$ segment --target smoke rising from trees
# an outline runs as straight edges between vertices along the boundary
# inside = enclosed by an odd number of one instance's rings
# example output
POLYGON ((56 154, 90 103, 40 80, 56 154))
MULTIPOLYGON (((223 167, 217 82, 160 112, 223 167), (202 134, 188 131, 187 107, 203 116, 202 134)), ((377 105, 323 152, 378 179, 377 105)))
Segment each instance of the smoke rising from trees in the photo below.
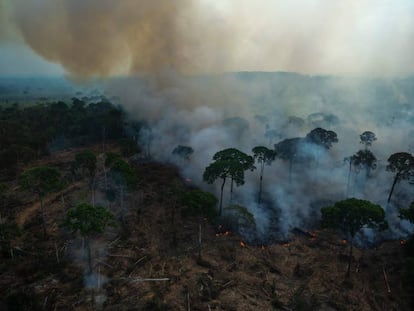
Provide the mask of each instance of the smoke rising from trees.
MULTIPOLYGON (((413 152, 410 142, 413 132, 413 79, 336 77, 262 73, 219 74, 228 71, 252 70, 275 71, 282 70, 312 74, 329 73, 340 74, 393 75, 413 72, 414 64, 411 60, 414 50, 412 37, 414 5, 405 0, 393 1, 356 0, 338 3, 329 0, 303 1, 249 1, 245 0, 199 1, 182 0, 172 1, 48 0, 42 1, 0 0, 0 8, 7 8, 1 15, 1 25, 7 25, 0 35, 0 40, 10 40, 18 32, 27 45, 47 60, 61 64, 72 77, 84 78, 129 75, 134 78, 112 79, 105 82, 106 93, 117 95, 132 119, 147 120, 151 129, 151 141, 142 141, 143 145, 149 145, 153 157, 170 162, 172 150, 178 145, 191 146, 194 150, 190 163, 181 167, 184 175, 190 177, 196 185, 219 193, 215 187, 204 184, 201 179, 202 172, 217 151, 233 147, 248 153, 254 146, 263 145, 269 147, 283 139, 306 136, 313 128, 320 127, 337 132, 339 142, 328 151, 322 152, 311 144, 302 145, 306 154, 319 156, 318 162, 292 163, 292 183, 289 183, 289 163, 278 158, 269 169, 263 189, 263 209, 257 205, 257 172, 246 173, 246 183, 241 190, 236 188, 234 200, 252 211, 264 232, 275 227, 284 234, 292 227, 306 224, 324 203, 344 199, 348 171, 342 160, 360 150, 359 135, 368 130, 374 132, 378 139, 371 148, 379 163, 369 180, 360 173, 352 172, 351 195, 383 204, 393 181, 391 175, 385 171, 386 161, 390 154, 402 151, 413 152), (271 140, 266 133, 276 133, 271 140)), ((404 197, 409 184, 398 186, 401 203, 408 202, 412 198, 404 197)))

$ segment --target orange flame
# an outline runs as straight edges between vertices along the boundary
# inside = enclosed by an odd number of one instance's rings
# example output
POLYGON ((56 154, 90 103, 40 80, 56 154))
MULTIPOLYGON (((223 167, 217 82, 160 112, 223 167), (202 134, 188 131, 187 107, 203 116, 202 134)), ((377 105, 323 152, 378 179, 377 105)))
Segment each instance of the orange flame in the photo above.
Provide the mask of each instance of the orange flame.
POLYGON ((231 232, 230 231, 226 231, 222 233, 216 233, 215 235, 216 237, 225 236, 230 236, 231 234, 231 232))
POLYGON ((313 241, 316 240, 318 235, 316 231, 308 231, 309 236, 310 236, 309 240, 313 241))
POLYGON ((246 244, 242 241, 240 241, 240 246, 242 247, 246 247, 246 244))
POLYGON ((406 243, 406 240, 401 239, 400 242, 401 247, 402 246, 406 245, 407 241, 406 243))
POLYGON ((343 245, 346 245, 347 244, 347 240, 344 239, 341 241, 343 245))

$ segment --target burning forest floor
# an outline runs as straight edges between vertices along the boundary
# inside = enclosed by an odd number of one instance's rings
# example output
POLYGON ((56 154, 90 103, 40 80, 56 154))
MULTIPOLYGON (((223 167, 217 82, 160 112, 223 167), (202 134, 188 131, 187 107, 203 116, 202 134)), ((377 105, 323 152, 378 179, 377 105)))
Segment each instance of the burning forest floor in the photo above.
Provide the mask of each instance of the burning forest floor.
MULTIPOLYGON (((66 210, 81 201, 89 199, 89 191, 84 181, 69 184, 65 190, 46 199, 46 214, 48 225, 48 238, 43 239, 40 213, 35 198, 23 193, 16 187, 13 193, 15 207, 6 214, 9 219, 16 219, 21 228, 21 235, 12 241, 12 258, 4 258, 0 264, 0 310, 7 310, 236 310, 412 310, 411 289, 404 284, 404 246, 398 241, 388 241, 371 249, 355 249, 350 277, 346 279, 348 244, 330 231, 316 231, 309 234, 293 233, 289 242, 269 245, 247 245, 238 234, 217 232, 217 227, 194 217, 183 217, 176 191, 178 183, 188 188, 175 167, 144 161, 135 164, 134 169, 140 181, 137 190, 127 195, 125 205, 129 208, 124 222, 92 241, 93 272, 89 274, 80 237, 73 238, 60 226, 66 210), (202 249, 199 257, 199 231, 201 225, 202 249)), ((45 160, 65 170, 75 155, 76 150, 45 160)), ((98 189, 95 199, 115 212, 119 209, 118 201, 106 202, 104 193, 98 189)))

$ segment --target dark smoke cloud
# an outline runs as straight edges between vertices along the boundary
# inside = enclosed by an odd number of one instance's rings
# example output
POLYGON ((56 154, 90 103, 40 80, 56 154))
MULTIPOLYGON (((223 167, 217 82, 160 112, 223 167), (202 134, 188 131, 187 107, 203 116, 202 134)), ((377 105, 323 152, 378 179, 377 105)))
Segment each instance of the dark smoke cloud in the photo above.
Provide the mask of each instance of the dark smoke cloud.
POLYGON ((142 0, 138 1, 132 0, 115 1, 109 0, 65 0, 25 1, 17 0, 12 3, 15 22, 27 44, 38 53, 50 61, 60 63, 70 74, 81 77, 106 76, 141 72, 154 73, 171 70, 181 72, 193 72, 208 68, 215 59, 208 54, 212 51, 209 46, 213 45, 223 50, 232 42, 232 38, 213 25, 204 24, 201 9, 195 6, 193 1, 187 0, 142 0))
POLYGON ((172 70, 182 73, 198 73, 249 70, 276 71, 292 71, 310 74, 354 73, 361 74, 400 74, 414 71, 414 65, 410 56, 414 54, 414 3, 409 0, 358 0, 342 1, 320 0, 305 1, 231 0, 121 0, 45 0, 41 1, 9 0, 0 0, 0 8, 8 7, 0 16, 2 29, 9 28, 13 23, 28 45, 40 55, 53 62, 60 63, 72 75, 84 77, 113 75, 172 70))

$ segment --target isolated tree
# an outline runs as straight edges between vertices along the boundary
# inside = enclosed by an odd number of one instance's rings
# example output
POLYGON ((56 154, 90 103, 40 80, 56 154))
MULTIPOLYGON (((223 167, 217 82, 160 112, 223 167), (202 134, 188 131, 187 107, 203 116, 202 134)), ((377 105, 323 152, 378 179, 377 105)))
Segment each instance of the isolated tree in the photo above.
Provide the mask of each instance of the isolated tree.
POLYGON ((280 142, 274 145, 277 156, 279 158, 286 161, 289 161, 289 182, 293 181, 292 180, 292 172, 293 164, 297 159, 299 156, 299 145, 303 142, 303 138, 302 138, 296 137, 298 138, 292 138, 283 140, 280 142))
POLYGON ((350 188, 351 175, 353 162, 354 160, 354 154, 353 156, 345 157, 344 159, 344 163, 348 162, 349 164, 348 175, 347 180, 346 197, 348 197, 349 196, 350 188))
POLYGON ((329 149, 331 148, 333 143, 337 143, 338 141, 337 135, 334 131, 326 130, 322 128, 319 127, 314 129, 306 135, 306 139, 308 142, 313 143, 320 146, 326 148, 324 149, 329 149))
POLYGON ((75 162, 73 163, 73 167, 76 173, 78 171, 82 177, 87 177, 89 180, 89 187, 91 191, 92 197, 92 205, 96 204, 95 203, 95 197, 94 192, 95 184, 95 180, 97 164, 97 158, 95 154, 91 151, 83 151, 75 155, 75 162))
POLYGON ((122 224, 124 224, 124 196, 126 191, 132 190, 136 187, 138 183, 138 179, 129 164, 121 158, 120 158, 115 158, 111 164, 110 163, 111 167, 109 173, 110 177, 118 188, 120 196, 120 219, 122 224))
POLYGON ((371 146, 374 141, 377 140, 376 136, 373 132, 369 131, 364 131, 360 136, 360 143, 365 145, 365 150, 367 150, 369 146, 371 146))
POLYGON ((256 230, 256 223, 254 215, 244 206, 238 205, 230 205, 224 208, 224 217, 225 217, 224 221, 230 230, 241 233, 247 233, 246 236, 252 236, 256 230))
POLYGON ((235 182, 237 186, 244 185, 244 172, 247 170, 254 170, 254 158, 234 148, 230 148, 217 152, 213 157, 214 162, 207 166, 203 174, 203 180, 211 185, 216 179, 222 178, 219 212, 220 217, 222 213, 222 202, 224 186, 227 178, 231 178, 230 203, 232 200, 233 186, 233 182, 235 182))
POLYGON ((322 219, 322 226, 339 230, 343 233, 347 235, 350 246, 347 274, 347 276, 350 276, 350 269, 352 261, 353 241, 356 234, 364 227, 383 229, 387 228, 387 223, 385 219, 385 213, 381 206, 374 204, 369 201, 352 198, 336 202, 333 206, 325 207, 321 209, 322 219))
POLYGON ((0 253, 2 257, 13 257, 12 242, 13 239, 20 235, 20 231, 17 225, 14 221, 11 221, 8 219, 0 217, 0 253))
POLYGON ((188 161, 190 159, 191 153, 192 155, 194 151, 192 147, 188 146, 179 145, 173 149, 172 154, 181 158, 188 161))
POLYGON ((407 220, 412 223, 414 223, 414 202, 412 202, 409 207, 410 208, 404 209, 400 209, 400 215, 399 215, 401 219, 403 219, 407 220))
POLYGON ((265 165, 271 165, 271 163, 275 160, 276 156, 276 151, 266 148, 268 147, 261 146, 257 146, 252 149, 253 155, 254 153, 254 158, 260 165, 260 178, 259 187, 258 202, 259 206, 261 202, 262 189, 262 185, 264 169, 265 165))
POLYGON ((69 230, 74 234, 79 232, 82 237, 85 241, 85 247, 87 252, 87 256, 89 271, 91 274, 93 270, 90 242, 90 239, 97 234, 103 233, 106 227, 110 226, 114 227, 116 225, 113 214, 106 208, 98 205, 94 206, 86 203, 82 203, 73 208, 72 208, 67 211, 63 226, 69 230))
POLYGON ((412 174, 413 174, 414 170, 414 157, 410 153, 404 152, 398 152, 400 153, 395 153, 391 155, 388 159, 388 164, 385 170, 395 173, 393 182, 388 198, 387 203, 390 203, 393 192, 396 184, 401 180, 409 179, 412 174))
POLYGON ((196 189, 192 190, 183 192, 180 199, 181 203, 184 207, 182 211, 182 216, 196 216, 198 219, 198 224, 199 228, 198 233, 198 256, 201 260, 202 252, 202 219, 206 218, 211 224, 217 216, 217 212, 216 207, 218 200, 213 194, 196 189))
POLYGON ((366 173, 366 178, 370 178, 370 172, 371 170, 376 168, 377 166, 377 160, 375 156, 370 150, 366 149, 364 150, 360 150, 352 157, 353 159, 352 163, 353 165, 357 170, 364 169, 366 173))
POLYGON ((19 183, 22 188, 31 191, 33 194, 38 195, 40 202, 42 222, 44 236, 46 237, 47 233, 46 219, 43 199, 46 194, 62 189, 63 185, 61 178, 61 174, 59 170, 53 167, 43 166, 37 166, 24 171, 21 175, 19 179, 19 183))

